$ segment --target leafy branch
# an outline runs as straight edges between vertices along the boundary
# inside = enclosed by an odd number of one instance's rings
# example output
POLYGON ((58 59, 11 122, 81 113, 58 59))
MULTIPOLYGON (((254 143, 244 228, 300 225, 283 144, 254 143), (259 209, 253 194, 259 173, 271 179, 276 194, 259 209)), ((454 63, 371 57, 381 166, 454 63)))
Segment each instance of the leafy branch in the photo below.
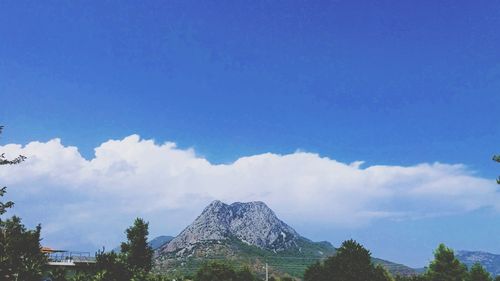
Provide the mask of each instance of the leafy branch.
MULTIPOLYGON (((500 155, 494 155, 492 159, 492 160, 500 163, 500 155)), ((497 182, 499 185, 500 183, 500 177, 498 177, 497 182)))

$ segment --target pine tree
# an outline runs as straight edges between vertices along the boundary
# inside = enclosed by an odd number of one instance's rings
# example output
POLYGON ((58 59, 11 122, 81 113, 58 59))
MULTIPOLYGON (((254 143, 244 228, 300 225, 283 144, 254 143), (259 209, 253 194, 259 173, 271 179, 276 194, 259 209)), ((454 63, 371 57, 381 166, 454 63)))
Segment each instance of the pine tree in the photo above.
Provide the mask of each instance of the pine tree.
POLYGON ((490 274, 490 273, 485 270, 483 266, 479 263, 475 263, 470 269, 469 274, 469 281, 493 281, 493 279, 490 274))
POLYGON ((142 219, 138 217, 135 221, 133 226, 129 227, 126 231, 128 241, 121 244, 121 252, 125 257, 126 262, 130 266, 135 270, 140 270, 145 272, 149 272, 152 268, 153 262, 152 260, 153 256, 153 250, 149 245, 147 241, 149 232, 148 229, 149 224, 142 219))
POLYGON ((237 281, 237 274, 234 269, 230 266, 224 263, 218 262, 212 262, 203 265, 197 272, 194 279, 196 281, 237 281))
POLYGON ((393 280, 390 274, 381 266, 374 266, 371 260, 371 253, 360 244, 353 240, 348 240, 343 242, 336 255, 329 258, 324 263, 316 263, 308 267, 304 275, 304 281, 328 281, 332 280, 337 281, 391 281, 393 280))
POLYGON ((434 254, 435 258, 430 264, 428 270, 426 274, 429 281, 464 281, 467 277, 467 273, 466 266, 461 263, 455 256, 453 250, 447 247, 443 244, 440 244, 436 250, 434 254))

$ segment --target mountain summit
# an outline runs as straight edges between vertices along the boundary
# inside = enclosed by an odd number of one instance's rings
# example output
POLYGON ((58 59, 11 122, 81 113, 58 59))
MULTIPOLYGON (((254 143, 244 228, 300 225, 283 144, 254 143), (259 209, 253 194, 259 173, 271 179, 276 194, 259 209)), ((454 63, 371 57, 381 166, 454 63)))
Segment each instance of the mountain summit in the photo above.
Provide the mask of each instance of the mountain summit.
POLYGON ((184 249, 188 249, 199 243, 211 241, 221 241, 235 238, 246 244, 258 247, 258 248, 278 252, 294 247, 298 247, 300 236, 295 230, 280 220, 270 208, 263 202, 233 203, 229 205, 217 200, 206 207, 199 217, 161 250, 161 252, 170 253, 177 252, 184 249))
MULTIPOLYGON (((237 265, 249 266, 256 272, 260 272, 267 263, 270 271, 278 275, 287 274, 293 276, 300 277, 308 266, 335 254, 336 250, 329 242, 314 242, 300 235, 291 227, 279 219, 273 211, 263 202, 233 203, 229 205, 217 200, 209 204, 197 218, 176 237, 159 248, 156 253, 155 269, 162 272, 192 274, 204 263, 208 260, 228 260, 237 265)), ((391 272, 405 275, 414 273, 414 270, 405 266, 374 258, 373 261, 384 266, 391 272)))

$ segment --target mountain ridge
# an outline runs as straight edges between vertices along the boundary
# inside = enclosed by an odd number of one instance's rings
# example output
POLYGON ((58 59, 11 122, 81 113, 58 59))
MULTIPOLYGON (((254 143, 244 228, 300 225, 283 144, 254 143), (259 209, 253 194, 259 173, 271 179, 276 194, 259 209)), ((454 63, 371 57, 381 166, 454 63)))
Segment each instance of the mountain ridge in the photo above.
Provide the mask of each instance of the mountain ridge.
MULTIPOLYGON (((206 207, 198 217, 170 242, 166 243, 157 250, 155 268, 158 272, 192 274, 200 265, 208 260, 217 259, 232 263, 237 266, 245 265, 259 272, 265 264, 269 264, 270 272, 279 275, 289 275, 297 277, 301 277, 307 267, 315 262, 323 260, 335 254, 337 249, 328 241, 314 242, 302 236, 291 227, 279 219, 274 212, 264 203, 259 201, 242 203, 236 202, 228 205, 216 199, 206 207)), ((373 262, 384 266, 392 272, 406 275, 415 274, 414 270, 403 265, 380 259, 374 258, 373 262)))
POLYGON ((494 254, 489 252, 481 251, 476 251, 460 250, 456 252, 456 257, 469 268, 475 263, 478 262, 489 272, 494 276, 500 275, 500 254, 494 254))
POLYGON ((199 216, 177 236, 159 251, 169 253, 185 249, 194 244, 204 241, 208 241, 225 240, 230 237, 234 237, 245 243, 264 249, 275 251, 281 251, 297 245, 297 240, 301 237, 295 230, 279 219, 271 209, 264 203, 259 201, 244 203, 240 202, 236 202, 229 205, 217 200, 215 200, 207 206, 199 216))

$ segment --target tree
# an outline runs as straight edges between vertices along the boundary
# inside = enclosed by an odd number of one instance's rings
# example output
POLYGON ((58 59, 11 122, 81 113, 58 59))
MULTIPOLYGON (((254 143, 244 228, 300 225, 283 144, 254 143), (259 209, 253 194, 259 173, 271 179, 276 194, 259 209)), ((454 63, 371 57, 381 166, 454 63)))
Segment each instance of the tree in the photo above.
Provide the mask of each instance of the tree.
POLYGON ((149 224, 142 219, 138 217, 135 221, 133 226, 129 227, 126 231, 128 241, 121 244, 121 252, 125 257, 127 264, 131 266, 135 270, 140 270, 148 273, 151 269, 153 264, 152 257, 153 259, 153 251, 147 242, 148 234, 149 234, 148 229, 149 224))
POLYGON ((328 281, 332 280, 337 281, 364 281, 368 280, 377 281, 391 281, 393 280, 389 273, 381 266, 374 266, 371 260, 371 253, 360 244, 353 240, 348 240, 343 242, 336 255, 327 259, 324 263, 317 263, 310 266, 306 271, 304 277, 304 281, 328 281))
MULTIPOLYGON (((499 162, 500 164, 500 155, 494 155, 493 157, 493 161, 499 162)), ((500 175, 497 179, 497 183, 500 184, 500 175)))
POLYGON ((316 262, 307 268, 304 274, 304 280, 308 280, 313 281, 311 280, 320 281, 324 281, 326 277, 326 275, 324 267, 320 262, 316 262))
POLYGON ((212 262, 203 264, 201 268, 196 272, 194 279, 196 281, 258 281, 257 277, 252 273, 248 267, 244 267, 242 270, 237 271, 231 266, 225 263, 218 261, 214 261, 212 262))
MULTIPOLYGON (((11 160, 10 160, 6 158, 4 153, 0 153, 0 165, 13 165, 18 164, 22 162, 26 159, 26 157, 21 155, 11 160)), ((15 204, 11 201, 3 202, 0 201, 0 216, 6 212, 7 209, 12 207, 15 204)), ((0 197, 4 196, 6 192, 6 188, 5 186, 1 188, 0 189, 0 197)), ((1 134, 3 130, 3 126, 0 126, 0 134, 1 134)), ((2 221, 0 217, 0 222, 2 221)))
POLYGON ((373 281, 394 281, 394 280, 390 274, 384 267, 380 265, 376 265, 374 269, 374 276, 372 280, 373 281))
POLYGON ((355 241, 351 239, 351 240, 344 241, 339 249, 335 259, 337 264, 336 270, 338 275, 338 280, 347 281, 361 281, 370 280, 373 274, 373 266, 371 262, 371 253, 360 244, 355 241))
POLYGON ((96 268, 97 272, 93 278, 97 281, 117 281, 130 280, 132 276, 132 273, 128 265, 124 260, 122 256, 114 252, 106 253, 104 251, 99 251, 96 255, 96 268))
MULTIPOLYGON (((15 204, 10 201, 6 202, 0 202, 0 280, 11 281, 9 280, 37 281, 41 279, 43 268, 46 263, 46 256, 41 252, 40 239, 41 226, 39 225, 33 230, 29 230, 21 223, 21 219, 15 216, 4 221, 1 216, 10 208, 15 204)), ((18 164, 26 159, 23 155, 11 160, 7 159, 2 152, 0 155, 0 165, 13 165, 18 164)), ((0 188, 0 198, 4 196, 6 192, 6 187, 0 188)), ((3 128, 0 125, 0 135, 3 128)))
POLYGON ((470 269, 469 273, 469 277, 468 280, 471 281, 493 281, 493 279, 490 274, 490 273, 485 270, 483 266, 479 263, 475 263, 470 269))
POLYGON ((454 255, 453 250, 447 247, 443 244, 440 244, 434 253, 435 258, 430 264, 426 275, 429 281, 462 281, 466 280, 467 276, 467 270, 465 265, 461 263, 454 255))
POLYGON ((71 277, 70 276, 70 281, 87 281, 92 280, 92 278, 90 274, 85 273, 81 272, 77 272, 76 274, 71 277))
POLYGON ((65 269, 60 267, 59 267, 52 269, 49 273, 50 281, 67 281, 68 279, 66 277, 67 274, 65 269))
POLYGON ((41 252, 40 241, 40 236, 41 228, 39 224, 35 230, 27 230, 19 217, 15 216, 1 223, 0 247, 2 250, 2 254, 0 258, 0 277, 4 277, 0 280, 24 280, 22 281, 38 280, 41 278, 46 261, 46 256, 41 252))
POLYGON ((243 269, 237 272, 236 273, 236 280, 241 281, 255 281, 256 279, 256 278, 252 273, 248 267, 244 267, 243 269))
POLYGON ((396 275, 395 281, 425 281, 427 280, 425 275, 418 275, 402 276, 398 275, 397 277, 396 275))
POLYGON ((196 281, 237 281, 237 275, 233 268, 228 265, 224 263, 218 262, 210 262, 212 263, 207 263, 202 266, 197 272, 194 279, 196 281))

